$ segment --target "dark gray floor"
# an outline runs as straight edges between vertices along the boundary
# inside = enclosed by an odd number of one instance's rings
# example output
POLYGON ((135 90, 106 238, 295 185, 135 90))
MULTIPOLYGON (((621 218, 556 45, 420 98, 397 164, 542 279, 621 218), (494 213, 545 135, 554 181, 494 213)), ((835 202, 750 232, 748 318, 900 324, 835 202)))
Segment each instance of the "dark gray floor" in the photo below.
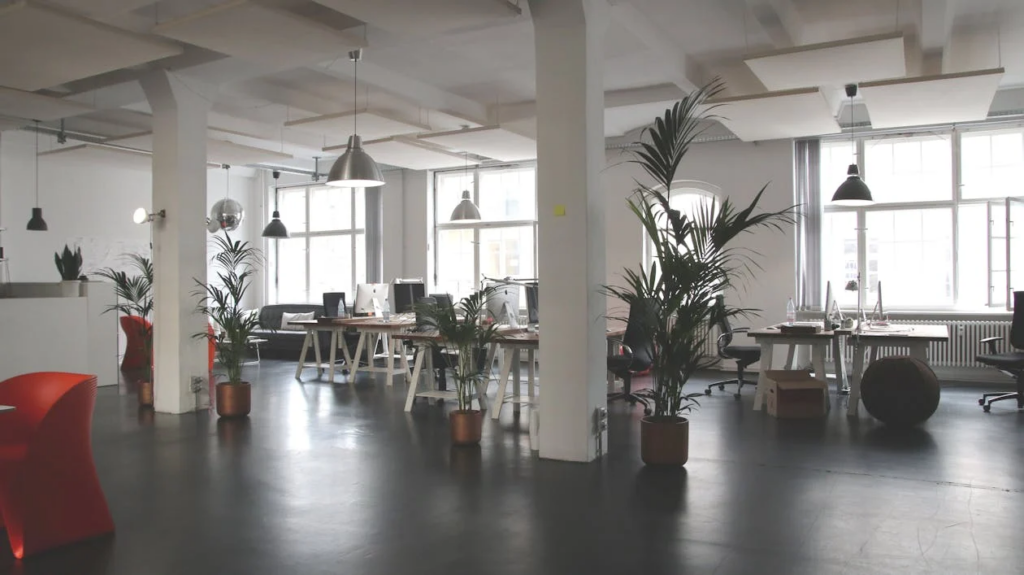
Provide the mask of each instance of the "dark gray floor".
POLYGON ((405 387, 361 382, 354 392, 346 385, 295 382, 292 363, 268 361, 248 375, 255 382, 253 415, 245 421, 218 421, 206 413, 176 417, 138 411, 132 397, 103 388, 98 401, 94 437, 96 463, 117 525, 116 537, 68 547, 17 564, 0 544, 0 572, 49 574, 256 574, 541 573, 549 574, 652 573, 1016 573, 1024 571, 1024 416, 1005 404, 984 415, 976 403, 977 390, 945 389, 940 409, 921 430, 894 434, 866 416, 848 421, 842 398, 826 422, 785 422, 751 411, 751 395, 736 403, 730 393, 708 397, 691 421, 691 462, 679 472, 644 469, 638 455, 639 412, 617 402, 610 408, 610 455, 591 465, 540 461, 529 451, 526 411, 518 422, 508 412, 498 423, 487 420, 481 449, 450 449, 443 408, 419 402, 409 416, 402 411, 405 387))

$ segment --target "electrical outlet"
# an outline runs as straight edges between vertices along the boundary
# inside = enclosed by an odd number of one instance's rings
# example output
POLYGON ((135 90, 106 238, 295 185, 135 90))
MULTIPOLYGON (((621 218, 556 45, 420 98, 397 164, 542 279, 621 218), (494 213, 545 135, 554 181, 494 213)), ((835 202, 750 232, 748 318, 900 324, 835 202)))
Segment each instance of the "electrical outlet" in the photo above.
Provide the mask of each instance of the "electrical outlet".
POLYGON ((205 380, 203 376, 191 376, 191 385, 190 385, 192 393, 199 393, 203 391, 205 386, 205 380))
POLYGON ((608 412, 606 407, 595 409, 595 434, 600 434, 608 429, 608 412))

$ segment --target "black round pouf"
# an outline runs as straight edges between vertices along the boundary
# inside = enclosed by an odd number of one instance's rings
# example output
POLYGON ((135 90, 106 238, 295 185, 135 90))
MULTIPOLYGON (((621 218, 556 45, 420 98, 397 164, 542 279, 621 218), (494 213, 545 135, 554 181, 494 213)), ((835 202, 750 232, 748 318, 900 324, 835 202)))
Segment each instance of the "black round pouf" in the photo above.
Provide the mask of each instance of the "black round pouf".
POLYGON ((879 359, 871 363, 863 375, 861 383, 861 398, 867 411, 877 419, 888 425, 902 427, 914 426, 928 419, 936 411, 940 398, 940 387, 937 377, 929 366, 920 360, 906 356, 894 356, 879 359))

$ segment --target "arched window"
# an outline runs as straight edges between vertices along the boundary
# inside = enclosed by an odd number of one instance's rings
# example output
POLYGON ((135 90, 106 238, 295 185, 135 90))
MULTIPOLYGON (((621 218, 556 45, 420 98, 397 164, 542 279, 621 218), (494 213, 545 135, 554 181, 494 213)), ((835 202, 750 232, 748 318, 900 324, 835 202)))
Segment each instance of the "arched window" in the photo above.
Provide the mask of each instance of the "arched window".
MULTIPOLYGON (((719 200, 721 189, 709 183, 692 180, 676 180, 673 184, 669 194, 669 204, 671 209, 678 210, 682 215, 691 216, 710 202, 716 212, 719 206, 719 200)), ((648 268, 653 260, 655 252, 650 236, 644 233, 644 260, 648 268)))

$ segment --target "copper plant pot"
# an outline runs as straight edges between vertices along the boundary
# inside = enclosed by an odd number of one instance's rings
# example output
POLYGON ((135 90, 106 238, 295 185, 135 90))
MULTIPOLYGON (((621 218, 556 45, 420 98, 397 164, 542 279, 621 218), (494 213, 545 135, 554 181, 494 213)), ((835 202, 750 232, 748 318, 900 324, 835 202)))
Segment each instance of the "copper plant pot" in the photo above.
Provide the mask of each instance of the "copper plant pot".
POLYGON ((689 420, 685 418, 672 416, 649 416, 643 418, 641 422, 641 458, 646 465, 679 467, 685 465, 688 459, 689 420))
POLYGON ((478 445, 481 439, 483 418, 483 413, 478 410, 456 410, 449 413, 450 421, 450 428, 451 440, 453 445, 478 445))
POLYGON ((154 404, 154 387, 152 381, 138 381, 137 394, 138 403, 140 407, 152 407, 154 404))
POLYGON ((251 408, 251 385, 247 382, 242 382, 238 383, 218 383, 216 386, 216 411, 220 417, 244 417, 249 415, 251 408))

